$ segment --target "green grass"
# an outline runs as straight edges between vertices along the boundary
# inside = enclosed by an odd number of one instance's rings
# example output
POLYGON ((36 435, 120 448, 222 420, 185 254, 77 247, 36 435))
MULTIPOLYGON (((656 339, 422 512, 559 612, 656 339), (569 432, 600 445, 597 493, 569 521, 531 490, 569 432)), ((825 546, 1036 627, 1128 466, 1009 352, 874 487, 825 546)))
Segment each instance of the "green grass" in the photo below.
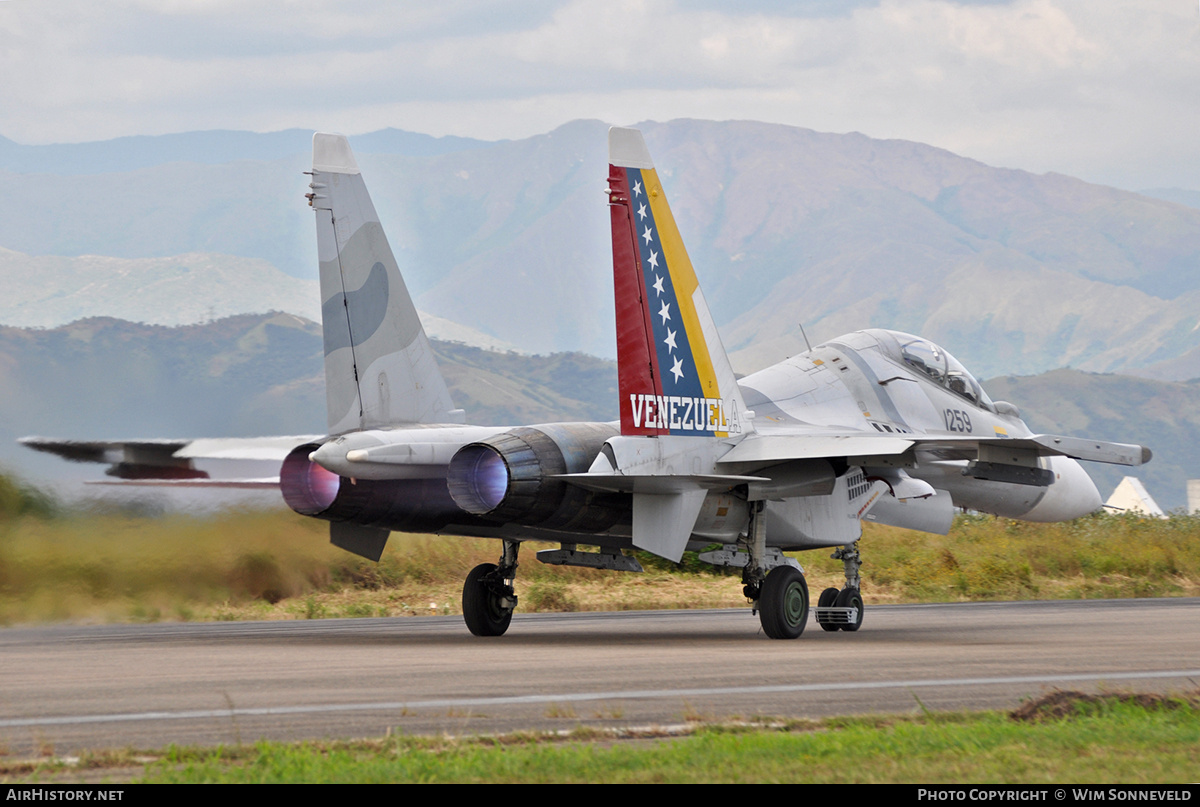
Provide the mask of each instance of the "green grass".
MULTIPOLYGON (((500 544, 492 540, 393 534, 381 563, 375 564, 329 546, 326 523, 280 510, 152 517, 112 513, 78 513, 47 508, 5 511, 0 505, 0 625, 63 621, 115 621, 296 619, 460 613, 461 582, 475 564, 496 561, 500 544)), ((959 516, 949 536, 939 536, 867 524, 862 541, 864 597, 871 603, 1174 596, 1200 595, 1200 518, 1176 516, 1166 520, 1100 515, 1061 524, 1031 524, 989 517, 959 516)), ((533 557, 541 545, 529 545, 521 553, 517 590, 522 612, 732 607, 745 605, 736 571, 712 569, 689 553, 679 565, 638 552, 647 572, 636 574, 542 565, 533 557)), ((842 564, 829 558, 829 549, 799 554, 814 599, 824 587, 842 585, 842 564)))
MULTIPOLYGON (((689 735, 664 739, 649 732, 633 739, 615 739, 584 727, 565 737, 514 735, 487 738, 407 737, 332 743, 270 743, 211 749, 171 749, 120 777, 145 782, 187 783, 204 782, 271 783, 465 782, 748 783, 757 782, 992 783, 1121 782, 1131 784, 1194 781, 1200 754, 1200 713, 1197 696, 1170 698, 1113 693, 1098 696, 1060 692, 1045 699, 1046 709, 1035 703, 1011 713, 992 712, 859 717, 780 723, 699 726, 689 735)), ((64 781, 84 772, 51 763, 32 770, 9 769, 10 778, 64 781)), ((85 758, 80 767, 102 772, 131 765, 129 756, 85 758)))

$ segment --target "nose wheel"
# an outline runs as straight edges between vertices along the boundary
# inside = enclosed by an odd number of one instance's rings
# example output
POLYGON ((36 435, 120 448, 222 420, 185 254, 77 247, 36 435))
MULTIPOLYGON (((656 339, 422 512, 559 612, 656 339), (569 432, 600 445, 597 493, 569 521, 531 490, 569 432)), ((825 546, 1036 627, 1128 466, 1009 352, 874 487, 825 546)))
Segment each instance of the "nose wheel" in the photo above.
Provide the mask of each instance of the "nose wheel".
POLYGON ((832 615, 824 609, 833 608, 839 593, 839 589, 830 587, 825 589, 819 597, 817 605, 816 618, 817 623, 824 631, 831 632, 837 632, 841 627, 832 619, 832 615))
POLYGON ((864 606, 861 594, 859 572, 861 561, 856 544, 840 547, 833 553, 832 557, 843 561, 846 580, 846 586, 840 590, 831 587, 824 590, 819 597, 816 612, 816 620, 822 629, 829 632, 842 631, 855 632, 862 626, 864 606))
POLYGON ((838 626, 842 631, 853 632, 858 631, 862 624, 864 607, 861 595, 858 589, 847 588, 840 591, 835 599, 834 607, 853 610, 847 612, 847 621, 838 626))

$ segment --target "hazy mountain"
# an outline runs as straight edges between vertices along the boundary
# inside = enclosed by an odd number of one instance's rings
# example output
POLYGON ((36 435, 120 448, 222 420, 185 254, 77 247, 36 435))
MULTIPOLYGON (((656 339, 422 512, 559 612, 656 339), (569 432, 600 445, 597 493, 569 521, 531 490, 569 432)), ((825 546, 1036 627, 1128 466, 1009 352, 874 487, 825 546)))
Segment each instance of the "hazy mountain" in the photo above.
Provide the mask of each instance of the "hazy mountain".
MULTIPOLYGON (((801 349, 800 321, 814 343, 860 327, 883 326, 918 332, 940 342, 978 374, 1035 373, 1062 366, 1105 372, 1141 370, 1176 378, 1194 371, 1189 352, 1200 348, 1200 209, 1064 177, 995 168, 930 146, 757 123, 682 121, 642 126, 717 321, 739 371, 748 372, 801 349)), ((400 147, 381 134, 350 139, 419 308, 529 352, 580 350, 604 356, 614 354, 608 216, 604 195, 606 124, 579 120, 541 136, 499 143, 447 143, 442 152, 371 153, 400 147)), ((0 224, 0 246, 34 255, 100 255, 145 258, 212 252, 266 260, 290 276, 312 279, 316 266, 311 214, 303 203, 308 141, 286 131, 269 147, 187 145, 212 133, 177 136, 158 164, 112 162, 126 169, 104 173, 1 173, 10 200, 0 224), (190 162, 176 161, 189 147, 201 156, 190 162), (208 163, 232 153, 238 161, 208 163)), ((216 133, 229 144, 245 133, 216 133)), ((55 165, 78 165, 62 155, 55 165)))
POLYGON ((1081 436, 1150 446, 1154 454, 1151 463, 1134 469, 1086 462, 1085 466, 1106 499, 1125 474, 1140 478, 1160 506, 1167 510, 1186 507, 1186 479, 1200 477, 1200 382, 1164 382, 1113 374, 1096 374, 1070 370, 1058 370, 1030 377, 1000 377, 983 382, 992 399, 1012 401, 1020 407, 1024 421, 1036 432, 1081 436))
MULTIPOLYGON (((0 328, 0 463, 24 475, 98 478, 98 468, 75 466, 19 447, 14 440, 29 434, 86 439, 324 433, 326 423, 320 326, 287 314, 237 316, 199 325, 172 328, 96 318, 53 329, 0 328)), ((1177 383, 1072 371, 1057 371, 1032 377, 1002 377, 983 382, 993 398, 1016 402, 1030 426, 1038 431, 1146 444, 1154 450, 1154 461, 1138 470, 1087 464, 1105 498, 1127 472, 1142 478, 1162 507, 1177 508, 1186 504, 1184 479, 1200 476, 1200 382, 1177 383)), ((434 341, 434 349, 456 404, 464 408, 471 423, 517 425, 564 420, 610 420, 618 417, 615 363, 580 354, 530 356, 434 341)))
POLYGON ((1144 195, 1169 201, 1191 207, 1200 209, 1200 191, 1180 188, 1155 188, 1140 191, 1144 195))
POLYGON ((263 259, 196 253, 160 258, 125 259, 90 255, 77 257, 31 256, 0 248, 0 323, 25 327, 53 327, 82 318, 105 316, 162 325, 188 324, 239 314, 283 310, 313 319, 321 317, 318 282, 289 277, 263 259))
MULTIPOLYGON (((326 423, 321 326, 286 313, 237 316, 185 327, 162 327, 107 318, 92 318, 52 329, 0 327, 0 463, 27 475, 57 476, 71 469, 15 444, 18 437, 35 434, 83 439, 104 439, 325 433, 326 423)), ((616 418, 616 376, 614 363, 579 354, 536 356, 486 351, 463 344, 433 341, 434 349, 455 401, 475 424, 517 425, 562 420, 608 420, 616 418)))
MULTIPOLYGON (((86 318, 110 317, 159 325, 183 325, 204 322, 239 314, 285 311, 313 321, 320 318, 318 281, 289 277, 264 260, 209 253, 194 253, 161 258, 127 259, 89 255, 76 257, 30 256, 0 248, 0 323, 21 327, 51 328, 86 318)), ((421 312, 426 332, 433 338, 498 350, 515 350, 515 346, 465 325, 421 312)))
MULTIPOLYGON (((149 136, 127 136, 104 141, 71 144, 25 145, 0 137, 0 170, 20 174, 56 174, 67 175, 127 172, 174 162, 198 163, 216 165, 239 161, 274 161, 286 154, 311 154, 312 130, 291 129, 269 133, 217 130, 149 136)), ((355 137, 355 147, 365 152, 377 151, 408 156, 425 157, 487 146, 490 142, 453 136, 438 137, 390 128, 355 137)))

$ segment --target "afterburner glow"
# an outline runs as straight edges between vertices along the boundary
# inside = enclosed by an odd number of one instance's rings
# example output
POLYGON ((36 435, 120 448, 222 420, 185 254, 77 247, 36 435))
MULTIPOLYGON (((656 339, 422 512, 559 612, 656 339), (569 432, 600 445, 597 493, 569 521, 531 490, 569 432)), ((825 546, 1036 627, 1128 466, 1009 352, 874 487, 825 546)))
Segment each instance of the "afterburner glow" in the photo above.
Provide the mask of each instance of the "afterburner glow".
POLYGON ((295 511, 304 515, 317 515, 325 511, 334 503, 340 488, 340 477, 308 459, 309 454, 318 447, 314 445, 305 445, 294 449, 283 462, 280 475, 281 492, 286 503, 295 511))
POLYGON ((448 469, 447 482, 451 496, 457 505, 467 512, 475 514, 485 514, 494 510, 503 502, 509 488, 509 469, 504 460, 496 450, 488 446, 475 444, 464 447, 455 455, 448 469))

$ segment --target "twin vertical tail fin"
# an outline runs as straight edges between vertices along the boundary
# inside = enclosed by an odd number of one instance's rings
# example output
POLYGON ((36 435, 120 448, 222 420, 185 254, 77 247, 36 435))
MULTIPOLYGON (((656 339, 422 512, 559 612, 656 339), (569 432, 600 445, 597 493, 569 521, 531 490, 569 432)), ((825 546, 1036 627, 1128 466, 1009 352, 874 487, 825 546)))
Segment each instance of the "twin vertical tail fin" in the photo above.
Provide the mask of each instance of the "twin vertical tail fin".
POLYGON ((402 424, 462 422, 462 411, 455 409, 391 250, 346 137, 335 134, 316 133, 313 139, 313 169, 308 200, 316 212, 329 432, 333 434, 402 424))
POLYGON ((609 186, 616 312, 621 433, 627 435, 679 435, 725 437, 753 431, 735 377, 689 259, 640 130, 613 127, 609 132, 609 186))

